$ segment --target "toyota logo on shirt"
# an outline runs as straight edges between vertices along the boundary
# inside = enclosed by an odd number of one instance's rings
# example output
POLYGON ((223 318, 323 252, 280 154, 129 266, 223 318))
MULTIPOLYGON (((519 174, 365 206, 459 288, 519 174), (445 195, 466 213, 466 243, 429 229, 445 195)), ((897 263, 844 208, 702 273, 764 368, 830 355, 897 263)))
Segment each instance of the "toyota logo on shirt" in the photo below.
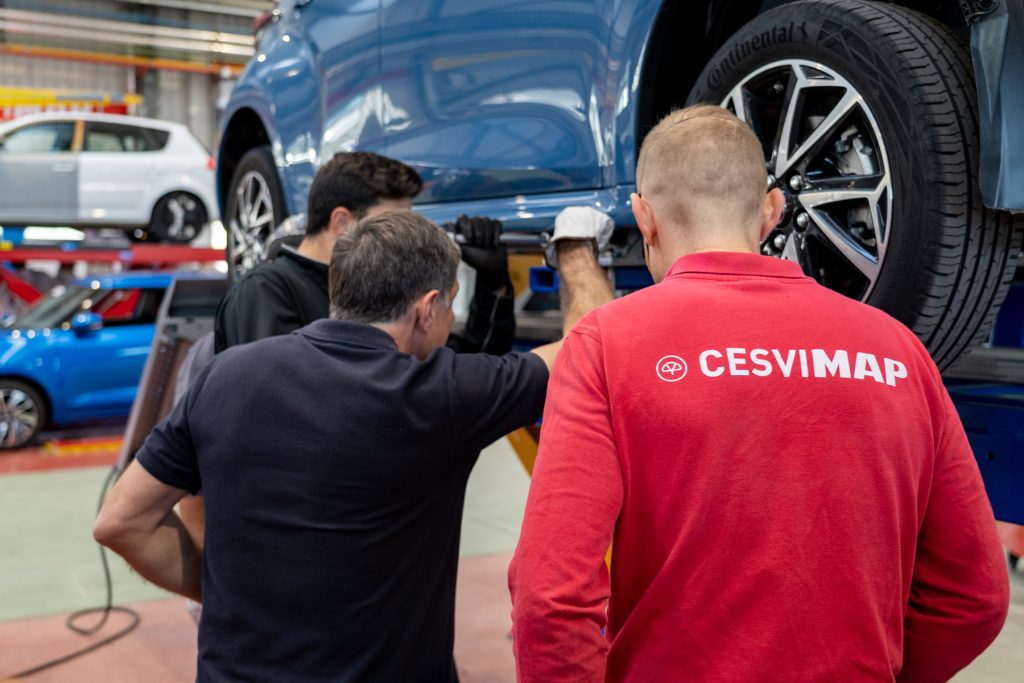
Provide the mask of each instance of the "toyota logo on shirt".
POLYGON ((656 366, 656 371, 658 378, 668 383, 676 382, 684 378, 687 373, 687 364, 681 357, 674 355, 667 355, 659 360, 656 366))

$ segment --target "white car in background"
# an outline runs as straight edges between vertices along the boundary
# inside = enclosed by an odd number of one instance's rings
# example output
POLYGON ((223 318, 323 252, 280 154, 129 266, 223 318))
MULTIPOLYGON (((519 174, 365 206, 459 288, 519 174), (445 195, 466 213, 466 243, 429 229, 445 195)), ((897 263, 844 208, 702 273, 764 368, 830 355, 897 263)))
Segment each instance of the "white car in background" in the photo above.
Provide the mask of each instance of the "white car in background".
POLYGON ((137 238, 183 243, 192 241, 207 223, 216 218, 214 158, 184 125, 144 118, 77 112, 53 112, 30 115, 0 125, 0 226, 29 226, 113 227, 125 229, 137 238))

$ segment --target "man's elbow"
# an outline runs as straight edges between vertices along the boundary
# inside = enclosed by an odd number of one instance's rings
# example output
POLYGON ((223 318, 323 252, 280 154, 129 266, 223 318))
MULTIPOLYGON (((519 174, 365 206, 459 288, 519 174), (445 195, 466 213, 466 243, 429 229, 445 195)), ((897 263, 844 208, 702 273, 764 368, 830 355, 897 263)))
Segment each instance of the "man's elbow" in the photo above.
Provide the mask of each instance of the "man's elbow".
POLYGON ((1002 630, 1007 618, 1010 604, 1010 592, 1009 581, 1004 562, 1003 567, 989 575, 989 580, 976 586, 973 598, 959 607, 963 644, 972 643, 975 657, 989 647, 1002 630))
POLYGON ((94 523, 92 531, 94 540, 100 544, 120 554, 131 536, 131 528, 126 522, 105 510, 101 510, 100 514, 94 523))
POLYGON ((1008 577, 1004 571, 1000 580, 996 579, 987 600, 983 600, 979 606, 979 631, 983 632, 989 636, 989 644, 996 638, 1002 629, 1007 619, 1011 598, 1008 577))

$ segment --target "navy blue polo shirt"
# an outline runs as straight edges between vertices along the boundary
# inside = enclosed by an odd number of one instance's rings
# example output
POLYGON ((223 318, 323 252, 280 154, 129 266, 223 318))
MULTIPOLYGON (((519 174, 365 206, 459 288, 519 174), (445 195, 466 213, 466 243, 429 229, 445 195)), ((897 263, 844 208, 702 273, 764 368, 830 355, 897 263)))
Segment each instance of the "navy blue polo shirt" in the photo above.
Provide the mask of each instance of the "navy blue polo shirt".
POLYGON ((136 458, 161 483, 205 495, 206 525, 203 576, 204 607, 199 632, 198 681, 453 681, 454 599, 462 510, 467 479, 481 449, 515 428, 535 422, 541 416, 548 374, 542 359, 532 354, 457 354, 443 347, 423 361, 398 351, 391 337, 373 326, 323 319, 295 332, 228 349, 213 360, 169 417, 151 433, 136 458))

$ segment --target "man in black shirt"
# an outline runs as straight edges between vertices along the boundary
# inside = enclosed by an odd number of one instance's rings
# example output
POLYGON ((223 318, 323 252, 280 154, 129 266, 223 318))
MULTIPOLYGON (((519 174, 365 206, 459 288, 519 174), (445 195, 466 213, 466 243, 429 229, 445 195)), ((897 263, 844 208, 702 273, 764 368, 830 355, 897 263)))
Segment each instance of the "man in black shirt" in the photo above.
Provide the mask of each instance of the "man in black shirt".
MULTIPOLYGON (((411 211, 393 211, 366 220, 337 240, 330 265, 330 316, 296 332, 229 349, 215 357, 166 421, 156 428, 110 494, 93 529, 96 539, 120 553, 141 575, 156 584, 205 603, 199 633, 198 681, 447 682, 458 680, 453 660, 454 600, 461 518, 467 479, 481 449, 512 429, 535 422, 541 415, 549 369, 562 342, 504 356, 457 354, 443 346, 455 319, 450 304, 457 291, 458 249, 440 229, 411 211), (205 551, 201 551, 172 508, 188 492, 202 488, 207 498, 205 551)), ((565 235, 556 234, 566 331, 589 310, 613 298, 610 287, 595 259, 593 241, 611 221, 580 221, 565 235)))
MULTIPOLYGON (((261 264, 246 274, 230 289, 217 312, 212 350, 219 353, 229 347, 291 332, 328 316, 328 264, 335 241, 362 218, 397 209, 411 209, 413 198, 422 190, 423 182, 417 171, 399 161, 370 152, 340 152, 318 170, 309 193, 306 233, 297 247, 284 245, 273 261, 261 264)), ((498 243, 501 222, 485 218, 461 216, 451 229, 463 236, 462 259, 477 270, 477 278, 463 334, 451 334, 446 345, 458 352, 506 353, 511 349, 515 332, 513 289, 509 276, 506 249, 498 243)), ((180 515, 197 538, 203 539, 203 495, 187 497, 180 505, 180 515)), ((193 371, 182 379, 186 387, 212 357, 205 339, 188 358, 193 371)))
MULTIPOLYGON (((309 192, 307 231, 298 247, 284 245, 273 261, 261 264, 246 274, 229 290, 216 315, 214 349, 218 353, 231 346, 290 332, 328 315, 328 264, 335 239, 362 219, 389 210, 411 208, 413 199, 422 189, 422 180, 415 170, 399 161, 370 152, 340 152, 319 169, 309 192)), ((515 329, 512 286, 509 279, 506 251, 497 243, 502 224, 491 219, 462 216, 451 228, 464 236, 462 259, 477 270, 477 279, 464 334, 452 336, 447 345, 457 351, 503 354, 511 349, 515 329)))

